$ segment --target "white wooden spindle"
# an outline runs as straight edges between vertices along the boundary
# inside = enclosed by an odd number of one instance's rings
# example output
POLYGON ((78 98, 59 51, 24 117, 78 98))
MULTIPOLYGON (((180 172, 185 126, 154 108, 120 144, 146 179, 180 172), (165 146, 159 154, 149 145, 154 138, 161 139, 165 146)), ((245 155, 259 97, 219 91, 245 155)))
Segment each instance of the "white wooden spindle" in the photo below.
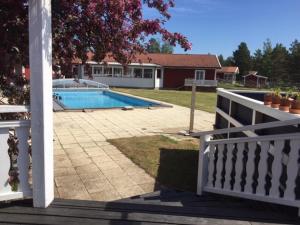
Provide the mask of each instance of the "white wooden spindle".
POLYGON ((8 182, 9 174, 8 176, 10 165, 10 161, 8 153, 8 146, 7 142, 9 135, 9 129, 7 128, 1 128, 0 131, 0 157, 1 161, 0 168, 0 200, 6 200, 6 198, 7 194, 11 192, 11 188, 8 182))
POLYGON ((267 170, 267 165, 268 151, 270 148, 270 141, 262 141, 261 144, 260 159, 258 167, 258 185, 256 190, 256 194, 264 196, 266 195, 266 191, 265 189, 267 170))
POLYGON ((231 175, 233 167, 232 161, 233 155, 234 144, 227 144, 227 157, 225 167, 225 176, 224 189, 227 190, 231 190, 231 175))
POLYGON ((274 159, 272 165, 272 178, 271 183, 270 196, 276 198, 278 198, 280 195, 279 191, 280 181, 280 177, 282 173, 282 152, 284 145, 284 140, 276 140, 274 144, 274 159))
POLYGON ((218 156, 216 166, 216 181, 215 186, 216 188, 220 188, 221 190, 222 186, 222 172, 223 166, 224 150, 224 144, 219 144, 218 147, 218 156))
POLYGON ((245 147, 245 143, 238 143, 237 146, 237 154, 235 168, 235 176, 234 191, 236 191, 240 192, 241 190, 241 182, 242 178, 241 178, 243 167, 243 154, 245 147))
POLYGON ((199 158, 198 163, 198 172, 197 189, 197 193, 198 195, 202 195, 203 189, 207 182, 208 178, 208 174, 209 152, 209 148, 208 144, 207 144, 211 137, 210 135, 205 135, 201 137, 200 142, 199 158))
POLYGON ((253 181, 253 177, 255 169, 255 161, 254 163, 255 157, 255 151, 257 147, 257 142, 251 142, 249 143, 248 144, 248 158, 246 166, 246 172, 247 174, 246 179, 245 192, 249 193, 253 193, 253 186, 252 188, 253 181))
POLYGON ((209 187, 213 187, 213 180, 214 168, 215 152, 216 146, 214 145, 209 145, 209 164, 208 177, 208 181, 207 186, 209 187))
POLYGON ((24 196, 31 196, 32 192, 29 183, 29 156, 28 147, 29 147, 28 143, 29 131, 29 127, 18 127, 20 128, 16 128, 16 134, 18 138, 19 142, 18 147, 19 151, 18 162, 19 174, 20 186, 20 190, 23 192, 24 196))
POLYGON ((300 141, 299 139, 295 139, 290 141, 290 151, 288 159, 287 170, 287 176, 286 189, 284 193, 284 198, 291 200, 295 200, 296 198, 295 192, 296 184, 296 180, 298 173, 299 168, 298 167, 299 152, 300 146, 300 141))

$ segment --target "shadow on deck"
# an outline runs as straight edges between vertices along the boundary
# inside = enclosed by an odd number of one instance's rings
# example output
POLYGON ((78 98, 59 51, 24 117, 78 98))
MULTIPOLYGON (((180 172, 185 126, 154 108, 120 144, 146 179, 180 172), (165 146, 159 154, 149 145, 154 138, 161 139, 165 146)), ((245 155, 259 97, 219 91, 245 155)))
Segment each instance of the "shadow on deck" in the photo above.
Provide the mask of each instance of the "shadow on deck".
POLYGON ((192 193, 165 190, 144 195, 116 201, 112 202, 103 202, 74 200, 56 199, 49 208, 45 209, 32 208, 32 200, 25 200, 8 203, 2 203, 0 206, 0 223, 11 224, 70 224, 74 225, 79 224, 108 224, 113 225, 142 224, 146 225, 155 224, 183 224, 230 225, 258 225, 266 223, 279 224, 300 224, 300 220, 297 216, 297 209, 264 203, 210 194, 199 197, 192 193))

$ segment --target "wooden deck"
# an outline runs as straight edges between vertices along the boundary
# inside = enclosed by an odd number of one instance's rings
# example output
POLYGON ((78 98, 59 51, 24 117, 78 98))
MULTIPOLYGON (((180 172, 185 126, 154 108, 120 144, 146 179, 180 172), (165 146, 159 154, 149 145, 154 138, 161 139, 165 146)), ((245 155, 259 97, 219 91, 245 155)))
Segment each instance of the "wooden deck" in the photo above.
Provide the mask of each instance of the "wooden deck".
POLYGON ((112 202, 102 202, 75 200, 56 199, 49 208, 45 209, 32 208, 32 200, 25 200, 8 203, 2 203, 0 206, 0 224, 53 224, 51 225, 63 224, 67 225, 96 224, 125 225, 130 224, 146 225, 155 224, 194 224, 217 225, 251 225, 274 224, 300 224, 300 220, 297 216, 297 210, 292 208, 233 198, 209 194, 209 195, 198 197, 191 193, 166 190, 112 202))

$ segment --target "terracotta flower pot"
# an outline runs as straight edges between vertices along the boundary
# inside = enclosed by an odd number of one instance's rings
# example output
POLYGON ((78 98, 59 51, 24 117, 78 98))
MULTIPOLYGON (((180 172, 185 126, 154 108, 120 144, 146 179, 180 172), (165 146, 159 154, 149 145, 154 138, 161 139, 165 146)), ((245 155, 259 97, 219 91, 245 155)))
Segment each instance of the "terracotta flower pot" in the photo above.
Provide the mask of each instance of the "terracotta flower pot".
POLYGON ((277 95, 273 95, 272 98, 272 102, 271 107, 274 108, 279 108, 280 103, 281 99, 281 96, 277 95))
POLYGON ((298 100, 294 100, 291 104, 291 108, 289 109, 290 113, 296 114, 300 114, 300 99, 298 100))
POLYGON ((291 105, 291 102, 294 100, 290 98, 281 98, 280 103, 279 109, 282 111, 289 112, 289 109, 291 105))
POLYGON ((268 93, 267 92, 264 96, 264 105, 269 106, 271 105, 272 101, 272 94, 268 93))

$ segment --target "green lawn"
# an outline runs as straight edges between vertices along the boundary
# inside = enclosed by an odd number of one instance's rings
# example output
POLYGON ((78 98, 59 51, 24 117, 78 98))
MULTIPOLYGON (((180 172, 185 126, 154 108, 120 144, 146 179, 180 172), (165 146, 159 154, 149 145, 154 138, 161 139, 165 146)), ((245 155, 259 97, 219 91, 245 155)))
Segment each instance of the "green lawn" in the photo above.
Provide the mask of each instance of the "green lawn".
POLYGON ((135 163, 156 179, 158 183, 167 187, 181 190, 192 191, 196 191, 197 182, 198 160, 199 141, 195 139, 191 140, 175 141, 167 137, 157 135, 159 136, 154 136, 136 137, 107 140, 114 145, 135 163))
MULTIPOLYGON (((152 99, 162 101, 169 103, 187 107, 190 107, 191 103, 191 91, 186 91, 164 90, 142 89, 133 89, 117 88, 113 88, 113 90, 130 94, 138 96, 152 99)), ((216 93, 212 92, 197 92, 196 101, 196 109, 202 110, 213 113, 215 112, 216 100, 216 93)))

